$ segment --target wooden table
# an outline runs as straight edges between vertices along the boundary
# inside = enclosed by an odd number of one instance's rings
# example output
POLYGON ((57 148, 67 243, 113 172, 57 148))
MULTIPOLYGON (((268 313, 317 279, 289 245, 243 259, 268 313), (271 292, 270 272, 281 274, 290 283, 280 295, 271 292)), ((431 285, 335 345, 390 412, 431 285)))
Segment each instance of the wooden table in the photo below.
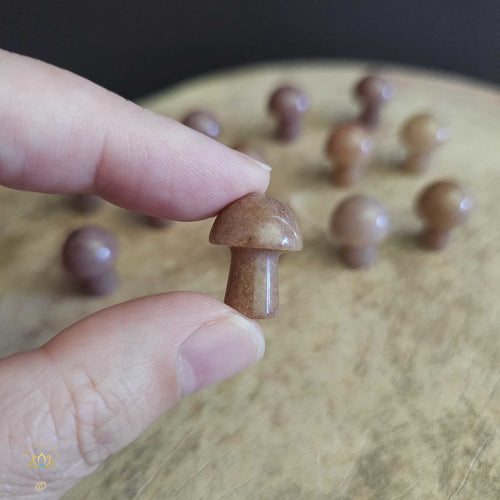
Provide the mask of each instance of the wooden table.
MULTIPOLYGON (((195 106, 209 107, 220 119, 224 132, 221 139, 228 146, 241 139, 254 141, 274 168, 269 192, 288 203, 299 217, 304 237, 304 251, 283 257, 280 265, 281 315, 263 323, 267 338, 267 353, 260 363, 232 379, 190 397, 161 418, 127 448, 108 459, 96 473, 82 481, 63 498, 68 500, 93 499, 500 499, 500 317, 497 313, 500 291, 500 94, 497 89, 466 80, 401 68, 387 68, 385 73, 397 86, 397 95, 384 113, 384 124, 376 136, 377 151, 367 174, 355 189, 341 190, 332 187, 322 148, 331 125, 357 113, 350 89, 367 68, 358 64, 328 62, 257 66, 193 80, 142 102, 146 107, 176 118, 195 106), (337 202, 352 192, 363 192, 383 200, 391 214, 393 234, 381 247, 378 264, 368 271, 350 271, 339 265, 325 232, 329 215, 337 202), (460 179, 476 202, 469 225, 454 232, 451 246, 442 253, 428 253, 417 248, 413 237, 419 226, 412 212, 413 198, 422 186, 437 178, 460 179), (423 177, 406 176, 395 169, 401 154, 396 131, 409 114, 430 109, 452 128, 453 138, 436 154, 433 169, 423 177), (282 146, 271 139, 272 123, 265 110, 268 93, 280 82, 298 83, 311 96, 312 108, 305 121, 305 132, 297 143, 282 146)), ((163 232, 143 226, 135 215, 110 205, 94 216, 74 215, 63 197, 0 190, 2 251, 0 255, 0 354, 5 355, 40 345, 61 329, 85 315, 106 306, 141 295, 176 289, 192 289, 223 298, 228 267, 228 251, 207 243, 211 221, 178 224, 163 232), (74 296, 59 265, 60 245, 71 228, 92 222, 113 229, 123 248, 118 265, 123 285, 113 296, 102 299, 74 296)))

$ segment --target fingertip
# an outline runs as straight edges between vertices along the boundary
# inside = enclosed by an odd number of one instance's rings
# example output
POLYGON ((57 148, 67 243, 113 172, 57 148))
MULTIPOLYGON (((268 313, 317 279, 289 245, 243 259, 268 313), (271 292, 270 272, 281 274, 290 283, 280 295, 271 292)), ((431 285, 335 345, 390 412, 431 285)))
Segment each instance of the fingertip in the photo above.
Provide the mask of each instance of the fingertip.
POLYGON ((187 338, 180 348, 178 356, 179 360, 178 371, 181 397, 187 395, 232 376, 255 363, 263 356, 265 349, 265 343, 261 328, 255 321, 249 320, 238 314, 231 313, 225 317, 204 325, 187 338))

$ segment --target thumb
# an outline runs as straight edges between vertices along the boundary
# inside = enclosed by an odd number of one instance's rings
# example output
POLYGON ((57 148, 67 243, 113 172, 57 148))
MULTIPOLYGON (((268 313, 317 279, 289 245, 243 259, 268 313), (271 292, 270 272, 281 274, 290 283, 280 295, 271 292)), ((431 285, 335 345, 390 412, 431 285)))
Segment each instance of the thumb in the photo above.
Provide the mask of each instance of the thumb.
POLYGON ((30 498, 28 492, 37 495, 33 488, 42 475, 50 493, 57 497, 98 466, 107 456, 128 444, 162 413, 172 407, 184 396, 233 375, 258 360, 264 353, 264 339, 259 325, 212 298, 196 293, 179 292, 146 297, 115 306, 91 315, 62 332, 41 348, 0 360, 0 405, 3 414, 0 426, 0 446, 9 453, 3 453, 0 465, 0 498, 30 498), (57 449, 57 466, 42 471, 28 466, 27 452, 37 442, 46 442, 57 449))

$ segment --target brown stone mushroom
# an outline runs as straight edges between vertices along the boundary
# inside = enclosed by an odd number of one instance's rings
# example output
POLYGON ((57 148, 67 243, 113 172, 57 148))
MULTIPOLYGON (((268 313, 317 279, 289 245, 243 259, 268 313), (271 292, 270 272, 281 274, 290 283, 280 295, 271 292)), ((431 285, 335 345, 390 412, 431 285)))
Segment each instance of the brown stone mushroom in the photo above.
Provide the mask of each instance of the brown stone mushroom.
POLYGON ((199 109, 190 112, 182 118, 182 123, 187 126, 214 139, 218 137, 220 133, 220 126, 214 115, 210 111, 199 109))
POLYGON ((437 149, 448 137, 448 132, 446 128, 440 125, 434 116, 429 113, 421 113, 413 116, 404 123, 401 129, 400 136, 402 142, 407 151, 407 156, 402 165, 403 170, 410 173, 420 173, 424 172, 429 168, 431 153, 437 149))
POLYGON ((269 100, 268 109, 277 121, 277 126, 275 135, 277 139, 284 141, 292 141, 300 137, 302 116, 309 107, 309 101, 306 95, 300 89, 288 85, 280 87, 274 91, 269 100))
POLYGON ((231 247, 231 262, 225 297, 225 303, 248 317, 256 319, 270 318, 277 315, 279 306, 278 269, 278 261, 282 252, 302 250, 302 237, 294 215, 288 207, 277 199, 261 193, 250 193, 227 206, 218 214, 211 231, 209 239, 211 243, 231 247))
POLYGON ((383 205, 376 200, 362 195, 355 195, 346 199, 338 205, 332 215, 330 223, 330 231, 339 245, 338 252, 339 257, 345 265, 353 268, 368 267, 375 262, 377 255, 376 244, 381 241, 387 236, 389 229, 389 218, 383 205))
POLYGON ((424 248, 432 250, 438 250, 447 246, 451 229, 464 223, 468 218, 472 205, 471 200, 459 185, 451 181, 440 181, 432 184, 425 188, 420 194, 417 199, 416 206, 416 211, 418 215, 424 222, 424 228, 420 236, 420 243, 424 248))
POLYGON ((363 107, 362 111, 358 119, 359 123, 366 127, 373 128, 379 124, 380 118, 380 112, 382 107, 394 94, 394 86, 379 76, 371 75, 363 78, 356 84, 354 91, 355 96, 363 107))
POLYGON ((111 293, 118 286, 118 279, 114 267, 118 251, 118 243, 115 237, 108 231, 96 226, 86 226, 72 232, 65 241, 62 253, 63 264, 65 268, 82 286, 87 293, 93 295, 103 295, 111 293))
POLYGON ((358 181, 362 175, 362 170, 370 156, 373 146, 373 141, 370 134, 360 125, 353 123, 343 123, 336 127, 330 135, 326 145, 326 153, 333 167, 333 183, 341 187, 349 187, 358 181))

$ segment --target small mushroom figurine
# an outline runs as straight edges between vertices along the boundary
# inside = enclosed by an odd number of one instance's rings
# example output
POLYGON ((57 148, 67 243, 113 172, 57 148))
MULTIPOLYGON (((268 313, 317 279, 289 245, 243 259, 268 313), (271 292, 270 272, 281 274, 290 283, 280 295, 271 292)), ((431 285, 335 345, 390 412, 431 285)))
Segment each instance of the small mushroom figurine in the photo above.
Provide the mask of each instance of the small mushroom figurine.
POLYGON ((417 198, 416 207, 416 212, 425 225, 420 236, 420 243, 424 248, 432 250, 440 250, 447 246, 449 239, 451 229, 464 223, 467 219, 472 207, 472 201, 457 183, 450 181, 439 181, 430 185, 423 190, 417 198))
POLYGON ((281 254, 288 251, 297 251, 302 249, 302 236, 294 215, 288 207, 277 199, 262 193, 250 193, 226 206, 218 215, 211 230, 209 239, 211 243, 231 247, 231 263, 224 302, 249 318, 260 319, 276 317, 279 308, 278 261, 281 254))
POLYGON ((355 96, 363 107, 360 115, 358 119, 359 123, 364 126, 370 128, 374 128, 380 123, 380 113, 381 109, 386 102, 391 99, 394 93, 394 86, 379 76, 373 75, 369 75, 360 80, 355 87, 354 92, 355 96))
POLYGON ((287 85, 278 88, 272 94, 269 101, 268 108, 269 112, 274 116, 277 122, 277 126, 275 134, 276 138, 286 142, 295 140, 300 136, 301 130, 302 115, 306 112, 309 107, 309 101, 306 95, 299 89, 293 86, 287 85))
POLYGON ((332 215, 330 223, 330 230, 334 238, 339 243, 338 254, 340 259, 347 266, 352 268, 369 267, 376 261, 377 253, 376 244, 386 238, 389 230, 389 218, 383 205, 376 200, 363 195, 355 195, 346 199, 338 205, 332 215))
POLYGON ((187 126, 214 139, 218 137, 220 133, 220 126, 216 118, 211 112, 201 109, 190 111, 182 120, 182 123, 187 126))
POLYGON ((340 187, 348 187, 354 184, 360 179, 363 168, 369 158, 373 148, 373 141, 370 135, 363 126, 353 123, 343 123, 336 127, 330 135, 326 145, 326 153, 333 167, 333 183, 340 187))
POLYGON ((98 210, 102 207, 103 201, 101 198, 95 195, 86 193, 81 193, 79 194, 71 195, 71 203, 74 208, 80 212, 85 213, 90 213, 94 212, 98 210))
POLYGON ((402 166, 403 170, 409 173, 423 173, 429 168, 431 155, 449 136, 447 129, 438 123, 435 117, 429 113, 422 113, 413 116, 406 121, 401 128, 400 137, 403 144, 407 151, 407 155, 402 166))
POLYGON ((114 265, 118 251, 118 243, 115 237, 108 231, 96 226, 86 226, 72 232, 65 241, 62 252, 63 266, 82 286, 86 293, 93 295, 105 295, 110 293, 118 286, 118 280, 114 265))

